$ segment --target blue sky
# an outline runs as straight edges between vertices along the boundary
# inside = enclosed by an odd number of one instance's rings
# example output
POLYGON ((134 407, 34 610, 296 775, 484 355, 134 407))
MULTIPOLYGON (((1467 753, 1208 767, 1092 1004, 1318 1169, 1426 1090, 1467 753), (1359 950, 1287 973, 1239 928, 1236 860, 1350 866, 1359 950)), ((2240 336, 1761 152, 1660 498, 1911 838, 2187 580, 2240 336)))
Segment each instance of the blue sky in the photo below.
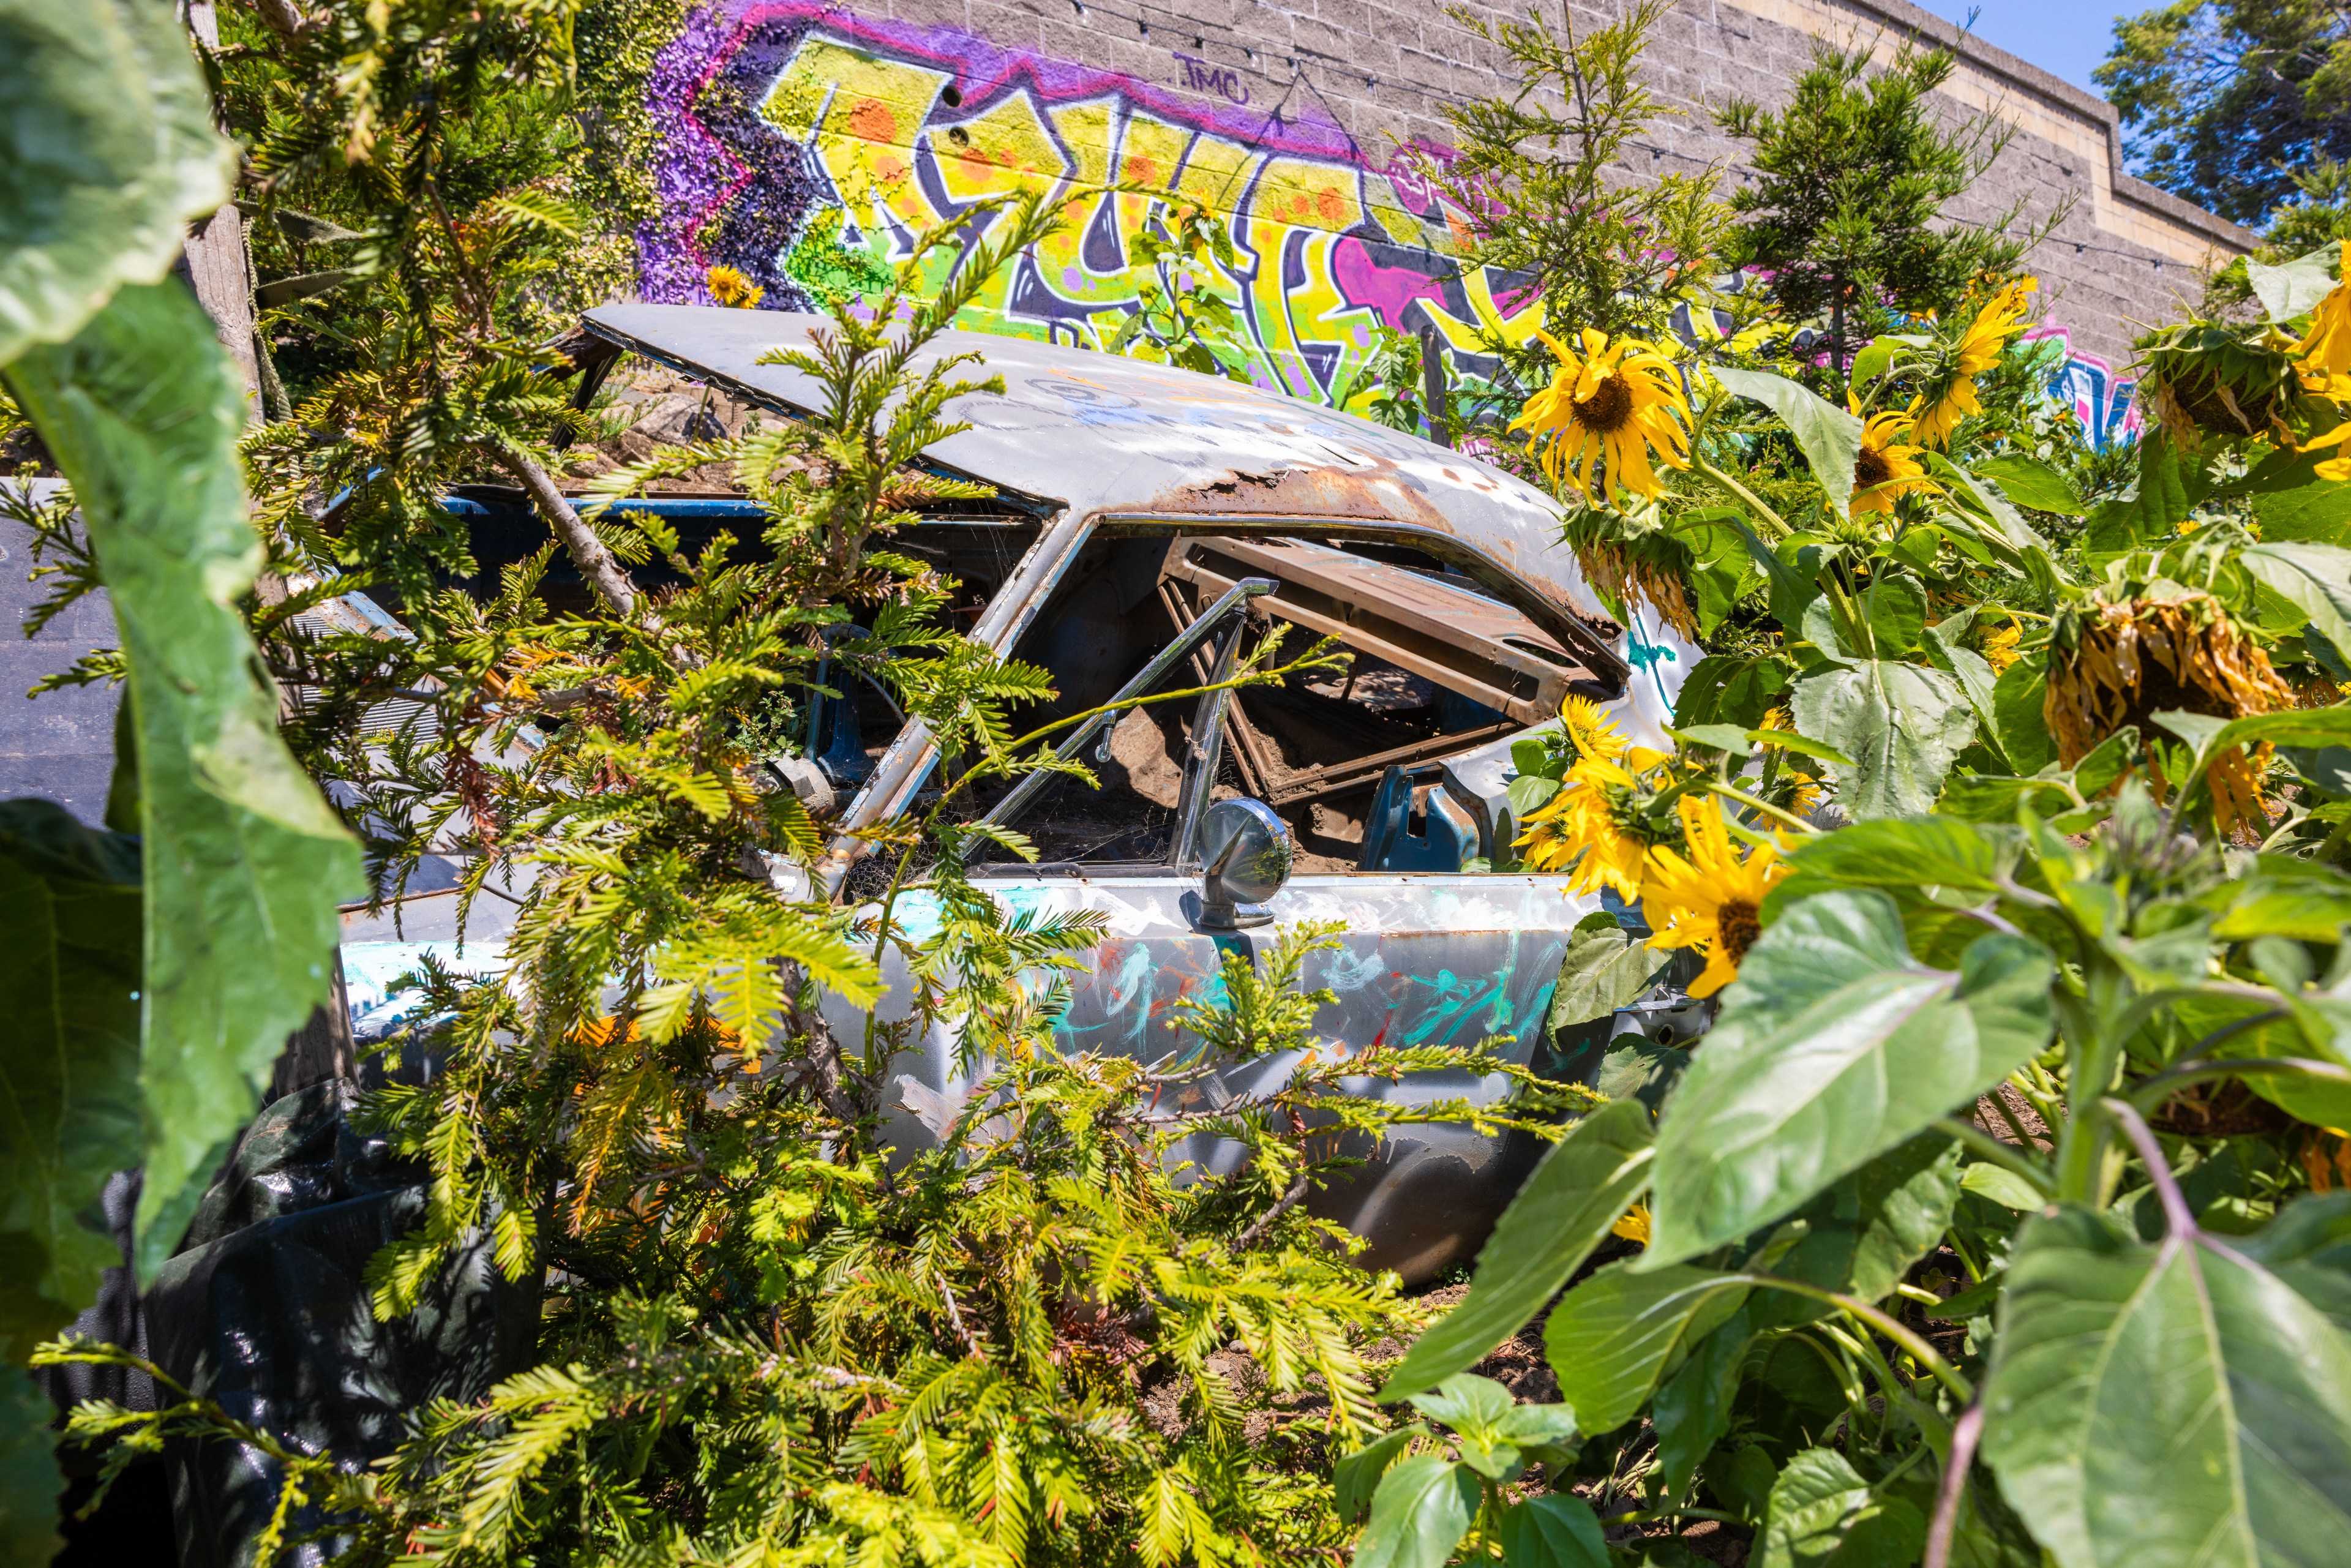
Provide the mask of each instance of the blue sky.
MULTIPOLYGON (((1982 0, 1974 30, 1981 38, 2095 94, 2098 92, 2089 74, 2110 48, 2114 17, 2153 8, 2160 0, 2119 6, 2111 0, 1982 0)), ((1970 7, 1964 0, 1917 0, 1923 7, 1955 23, 1963 23, 1970 7)))

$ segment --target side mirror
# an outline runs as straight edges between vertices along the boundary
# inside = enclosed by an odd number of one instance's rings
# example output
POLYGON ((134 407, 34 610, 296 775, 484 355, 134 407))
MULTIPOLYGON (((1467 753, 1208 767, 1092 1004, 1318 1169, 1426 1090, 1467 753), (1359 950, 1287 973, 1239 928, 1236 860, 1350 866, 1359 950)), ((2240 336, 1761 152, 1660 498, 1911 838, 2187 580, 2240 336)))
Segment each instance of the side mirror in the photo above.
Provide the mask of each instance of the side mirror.
POLYGON ((1274 916, 1262 905, 1282 888, 1291 873, 1294 850, 1286 824, 1270 808, 1253 799, 1232 799, 1210 804, 1201 819, 1197 842, 1204 872, 1199 924, 1204 928, 1228 930, 1270 924, 1274 916))

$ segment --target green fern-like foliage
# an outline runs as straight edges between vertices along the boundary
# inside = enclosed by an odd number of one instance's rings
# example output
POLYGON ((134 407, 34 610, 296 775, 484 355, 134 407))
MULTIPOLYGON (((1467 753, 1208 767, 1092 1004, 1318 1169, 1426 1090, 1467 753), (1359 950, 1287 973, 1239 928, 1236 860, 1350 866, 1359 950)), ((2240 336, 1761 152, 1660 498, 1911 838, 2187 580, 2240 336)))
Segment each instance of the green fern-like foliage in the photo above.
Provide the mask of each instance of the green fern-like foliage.
MULTIPOLYGON (((130 1456, 171 1439, 249 1442, 287 1475, 277 1537, 309 1505, 330 1512, 361 1563, 1247 1563, 1332 1558, 1351 1531, 1332 1506, 1331 1465, 1384 1432, 1372 1347, 1407 1339, 1422 1315, 1309 1200, 1404 1121, 1554 1122, 1564 1103, 1537 1084, 1508 1113, 1448 1101, 1392 1106, 1349 1091, 1405 1071, 1510 1072, 1489 1048, 1348 1050, 1319 1035, 1309 965, 1336 936, 1309 925, 1240 954, 1181 1016, 1192 1043, 1162 1061, 1063 1052, 1054 1039, 1071 969, 1101 937, 1098 917, 1015 915, 965 873, 960 846, 977 831, 1022 854, 1025 840, 967 821, 971 786, 1045 768, 1084 775, 1050 748, 1074 715, 1024 735, 1014 717, 1053 694, 1045 672, 1001 657, 946 624, 951 585, 890 541, 930 503, 984 493, 918 467, 974 380, 962 360, 918 358, 972 291, 1050 229, 1051 213, 1007 203, 938 296, 918 295, 926 246, 866 318, 848 311, 788 360, 826 389, 823 413, 609 475, 590 522, 622 568, 664 562, 675 585, 584 614, 550 612, 539 591, 554 547, 509 569, 491 595, 441 589, 407 602, 414 640, 298 636, 291 617, 315 592, 262 612, 274 648, 318 681, 294 733, 371 838, 387 902, 428 850, 469 865, 460 904, 522 889, 499 976, 423 966, 415 1022, 385 1049, 434 1068, 375 1096, 365 1114, 429 1175, 424 1218, 369 1268, 378 1318, 412 1312, 457 1250, 487 1235, 499 1270, 546 1285, 537 1363, 480 1400, 410 1411, 413 1439, 363 1479, 256 1435, 191 1396, 150 1416, 92 1405, 75 1416, 77 1436, 130 1456), (816 695, 875 682, 957 760, 928 816, 866 831, 889 885, 860 909, 807 894, 831 835, 767 764, 816 695), (723 461, 766 514, 761 559, 722 534, 695 553, 628 501, 656 476, 723 461), (889 1144, 901 1051, 947 1040, 969 1088, 919 1154, 889 1144), (431 716, 385 740, 359 722, 389 692, 429 704, 431 716), (1236 1098, 1210 1080, 1238 1060, 1283 1064, 1236 1098), (1213 1174, 1178 1154, 1202 1136, 1239 1146, 1213 1174), (938 916, 914 933, 900 910, 917 890, 938 916)), ((1240 685, 1331 662, 1324 645, 1282 664, 1280 627, 1238 664, 1240 685)), ((414 404, 347 378, 340 391, 381 422, 414 404)), ((532 405, 521 386, 496 402, 501 420, 532 405)), ((125 1358, 79 1346, 52 1360, 125 1358)))

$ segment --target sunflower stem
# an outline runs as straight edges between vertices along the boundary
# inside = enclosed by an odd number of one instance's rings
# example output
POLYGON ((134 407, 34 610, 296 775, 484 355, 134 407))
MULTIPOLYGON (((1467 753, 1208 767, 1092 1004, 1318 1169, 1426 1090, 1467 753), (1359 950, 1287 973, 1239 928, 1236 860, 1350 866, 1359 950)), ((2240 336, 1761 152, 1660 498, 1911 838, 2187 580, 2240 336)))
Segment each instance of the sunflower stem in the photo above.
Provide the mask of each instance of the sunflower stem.
POLYGON ((1818 829, 1803 819, 1738 789, 1716 780, 1705 780, 1704 788, 1755 810, 1767 814, 1809 835, 1815 833, 1818 829))
POLYGON ((1696 468, 1711 479, 1730 490, 1742 499, 1783 538, 1794 531, 1775 511, 1742 484, 1692 452, 1690 460, 1696 468))

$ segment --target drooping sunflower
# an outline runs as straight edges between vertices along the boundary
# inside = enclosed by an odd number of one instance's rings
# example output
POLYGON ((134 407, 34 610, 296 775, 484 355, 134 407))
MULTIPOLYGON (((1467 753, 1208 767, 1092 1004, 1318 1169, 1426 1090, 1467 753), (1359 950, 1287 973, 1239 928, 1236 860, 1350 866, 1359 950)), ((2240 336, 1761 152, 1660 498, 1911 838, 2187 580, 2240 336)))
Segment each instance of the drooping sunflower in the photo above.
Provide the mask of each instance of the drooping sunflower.
MULTIPOLYGON (((2138 599, 2091 607, 2060 616, 2052 640, 2044 714, 2064 764, 2071 768, 2105 738, 2130 724, 2147 736, 2155 712, 2184 711, 2228 719, 2293 707, 2296 699, 2260 646, 2240 633, 2211 595, 2193 593, 2169 600, 2138 599)), ((2272 753, 2267 742, 2250 747, 2231 747, 2213 757, 2205 770, 2222 832, 2262 827, 2268 818, 2262 793, 2272 753)))
MULTIPOLYGON (((1892 513, 1896 500, 1903 495, 1938 489, 1916 457, 1922 448, 1902 442, 1911 430, 1907 414, 1887 412, 1872 416, 1864 426, 1861 449, 1855 463, 1851 512, 1856 516, 1867 513, 1892 513)), ((1858 406, 1849 398, 1849 407, 1858 414, 1858 406)))
POLYGON ((1962 335, 1945 381, 1915 398, 1908 412, 1916 421, 1913 434, 1919 446, 1946 447, 1950 435, 1967 415, 1982 412, 1974 386, 1974 378, 1993 367, 2009 341, 2023 326, 2028 298, 2037 287, 2037 279, 2024 277, 2004 287, 1981 308, 1962 335))
POLYGON ((2062 614, 2053 630, 2044 715, 2064 764, 2071 768, 2110 736, 2128 725, 2150 735, 2154 713, 2179 710, 2228 719, 2292 707, 2294 696, 2260 646, 2239 632, 2218 601, 2205 593, 2188 593, 2170 599, 2136 598, 2115 603, 2095 603, 2062 614))
POLYGON ((1759 845, 1742 858, 1731 841, 1719 807, 1709 798, 1685 797, 1678 804, 1687 856, 1662 845, 1650 849, 1643 904, 1644 916, 1656 934, 1649 940, 1655 948, 1697 948, 1706 956, 1706 967, 1688 989, 1692 997, 1708 998, 1737 977, 1739 964, 1761 933, 1760 912, 1766 893, 1788 870, 1770 845, 1759 845))
POLYGON ((1669 467, 1688 467, 1687 434, 1681 422, 1686 402, 1671 364, 1653 345, 1628 337, 1611 341, 1605 334, 1587 328, 1580 335, 1581 354, 1542 331, 1538 333, 1560 362, 1551 384, 1532 396, 1509 429, 1530 431, 1530 453, 1537 452, 1553 482, 1571 481, 1580 489, 1607 500, 1623 492, 1655 497, 1664 489, 1651 465, 1652 454, 1669 467))
POLYGON ((764 287, 733 267, 718 265, 707 268, 705 284, 715 301, 725 308, 755 308, 764 297, 764 287))
POLYGON ((1593 893, 1605 886, 1628 902, 1639 898, 1648 844, 1625 826, 1619 806, 1637 790, 1638 779, 1617 762, 1589 755, 1571 768, 1562 789, 1549 802, 1522 820, 1527 830, 1515 842, 1525 850, 1525 863, 1536 873, 1572 870, 1571 891, 1578 895, 1593 893))

